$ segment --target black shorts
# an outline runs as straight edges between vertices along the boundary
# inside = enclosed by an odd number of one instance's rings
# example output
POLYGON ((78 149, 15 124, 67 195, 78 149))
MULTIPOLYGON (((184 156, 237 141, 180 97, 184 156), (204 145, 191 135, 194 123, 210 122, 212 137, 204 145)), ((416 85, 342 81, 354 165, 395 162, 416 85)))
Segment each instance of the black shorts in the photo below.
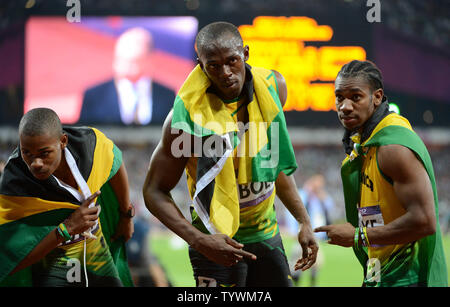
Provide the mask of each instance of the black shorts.
POLYGON ((189 247, 189 255, 197 287, 203 286, 207 287, 222 286, 227 287, 231 286, 244 287, 289 287, 293 286, 291 275, 280 234, 279 233, 274 237, 260 242, 244 244, 244 250, 257 255, 257 260, 253 260, 244 258, 235 265, 228 267, 217 264, 211 261, 191 247, 189 247))

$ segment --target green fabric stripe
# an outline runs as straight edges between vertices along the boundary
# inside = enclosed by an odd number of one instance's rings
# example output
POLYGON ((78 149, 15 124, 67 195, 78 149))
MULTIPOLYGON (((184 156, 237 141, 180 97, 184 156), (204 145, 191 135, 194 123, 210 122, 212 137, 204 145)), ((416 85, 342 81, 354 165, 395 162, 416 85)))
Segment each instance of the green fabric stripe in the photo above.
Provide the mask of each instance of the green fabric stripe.
POLYGON ((215 134, 215 132, 211 130, 202 127, 191 120, 190 115, 187 109, 186 109, 183 101, 179 95, 177 95, 174 104, 173 112, 173 116, 171 126, 172 128, 179 129, 197 137, 201 137, 215 134))
POLYGON ((291 145, 289 136, 284 119, 284 114, 280 111, 269 126, 267 131, 268 139, 268 143, 256 156, 252 158, 252 172, 253 176, 252 180, 255 182, 275 181, 277 178, 280 171, 284 171, 287 176, 291 175, 298 167, 293 149, 291 145), (275 122, 278 126, 278 135, 275 135, 276 140, 272 140, 272 128, 275 122), (273 166, 271 167, 265 167, 267 166, 273 166))
POLYGON ((274 247, 269 244, 266 242, 262 241, 261 243, 267 247, 271 250, 278 249, 285 257, 286 255, 283 249, 279 246, 274 247))
POLYGON ((243 97, 239 96, 233 99, 228 100, 222 99, 221 100, 226 104, 228 104, 239 101, 239 100, 243 97))
POLYGON ((276 86, 276 91, 271 84, 269 87, 268 88, 273 98, 277 104, 280 110, 282 110, 281 101, 280 103, 279 96, 279 92, 278 83, 274 72, 272 70, 272 73, 265 79, 270 80, 268 79, 273 78, 275 82, 276 86))
POLYGON ((100 196, 98 197, 98 201, 102 209, 100 213, 100 218, 103 235, 108 243, 113 260, 116 265, 121 280, 124 286, 133 286, 132 279, 128 267, 126 253, 125 242, 120 238, 112 242, 111 243, 111 238, 114 234, 119 221, 119 204, 112 188, 108 181, 106 184, 102 186, 100 196))
MULTIPOLYGON (((279 98, 278 91, 278 84, 276 89, 271 85, 270 84, 268 88, 270 95, 271 93, 272 98, 275 102, 278 107, 279 111, 282 112, 282 106, 279 98)), ((274 79, 275 79, 275 83, 277 84, 275 76, 273 72, 272 73, 272 74, 268 76, 271 77, 273 74, 274 79)), ((283 117, 284 119, 284 114, 283 117)))
POLYGON ((231 113, 232 118, 243 106, 246 106, 245 102, 244 104, 243 102, 235 111, 231 113))
MULTIPOLYGON (((37 214, 12 222, 0 226, 0 282, 28 255, 41 240, 45 237, 60 223, 70 215, 74 211, 71 209, 58 209, 37 214)), ((15 273, 13 276, 8 277, 4 284, 2 282, 1 285, 10 284, 18 279, 15 273)))
POLYGON ((113 149, 114 158, 113 159, 113 163, 109 176, 107 180, 108 181, 115 175, 121 166, 122 164, 122 153, 120 149, 114 144, 113 149))
MULTIPOLYGON (((360 194, 360 172, 362 165, 362 160, 360 156, 358 156, 352 161, 348 161, 342 165, 341 172, 341 176, 343 184, 344 199, 346 216, 347 221, 353 225, 354 227, 358 227, 358 216, 357 203, 359 202, 360 194)), ((358 260, 363 268, 364 277, 366 274, 366 265, 368 258, 368 253, 367 248, 363 247, 354 247, 353 245, 353 250, 358 260)))

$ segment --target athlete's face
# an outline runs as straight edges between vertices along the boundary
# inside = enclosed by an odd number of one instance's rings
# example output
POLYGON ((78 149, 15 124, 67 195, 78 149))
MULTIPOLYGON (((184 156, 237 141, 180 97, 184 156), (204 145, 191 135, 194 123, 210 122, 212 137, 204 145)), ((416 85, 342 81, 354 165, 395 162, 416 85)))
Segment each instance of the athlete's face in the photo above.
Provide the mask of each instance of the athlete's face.
POLYGON ((243 47, 237 40, 228 35, 225 35, 201 50, 198 55, 199 64, 212 83, 221 98, 227 100, 234 99, 240 95, 244 85, 246 75, 245 70, 245 63, 248 59, 249 55, 249 50, 248 46, 243 47))
POLYGON ((346 129, 353 131, 361 128, 366 121, 372 116, 376 108, 381 103, 383 95, 383 90, 379 89, 372 91, 368 82, 363 76, 344 78, 339 76, 335 82, 336 107, 339 120, 346 129))
POLYGON ((67 135, 63 134, 60 138, 51 133, 47 133, 43 135, 34 136, 20 135, 20 147, 22 159, 27 165, 30 171, 34 177, 40 180, 44 180, 48 178, 57 170, 60 165, 63 150, 67 144, 67 135))

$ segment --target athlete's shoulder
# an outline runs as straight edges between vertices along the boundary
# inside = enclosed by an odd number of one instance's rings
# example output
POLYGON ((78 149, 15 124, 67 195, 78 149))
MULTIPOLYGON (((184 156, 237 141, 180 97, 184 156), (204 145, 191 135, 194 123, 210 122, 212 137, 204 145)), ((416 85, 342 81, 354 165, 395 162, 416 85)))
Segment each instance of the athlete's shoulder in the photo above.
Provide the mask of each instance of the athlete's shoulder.
POLYGON ((404 117, 396 113, 391 113, 381 120, 380 122, 375 129, 375 131, 381 130, 385 128, 394 126, 398 126, 406 128, 411 131, 413 130, 411 125, 407 118, 404 117))

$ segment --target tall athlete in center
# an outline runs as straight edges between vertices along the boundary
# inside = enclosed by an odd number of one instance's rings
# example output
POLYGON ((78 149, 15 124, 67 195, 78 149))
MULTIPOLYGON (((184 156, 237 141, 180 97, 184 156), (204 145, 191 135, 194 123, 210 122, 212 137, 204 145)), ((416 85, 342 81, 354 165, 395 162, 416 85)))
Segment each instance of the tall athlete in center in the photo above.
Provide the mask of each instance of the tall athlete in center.
POLYGON ((176 98, 173 110, 164 122, 162 139, 153 153, 143 190, 146 207, 170 229, 189 244, 189 254, 197 286, 293 286, 280 234, 273 204, 276 194, 301 226, 298 236, 303 252, 295 267, 305 271, 315 263, 318 247, 313 235, 308 215, 299 196, 292 173, 298 168, 288 134, 282 108, 287 99, 287 88, 283 76, 275 71, 249 66, 246 62, 249 57, 249 47, 244 45, 238 29, 230 23, 216 22, 203 27, 197 35, 195 46, 198 57, 198 64, 186 79, 176 98), (191 224, 179 211, 170 194, 182 175, 186 171, 189 191, 193 201, 191 224))

